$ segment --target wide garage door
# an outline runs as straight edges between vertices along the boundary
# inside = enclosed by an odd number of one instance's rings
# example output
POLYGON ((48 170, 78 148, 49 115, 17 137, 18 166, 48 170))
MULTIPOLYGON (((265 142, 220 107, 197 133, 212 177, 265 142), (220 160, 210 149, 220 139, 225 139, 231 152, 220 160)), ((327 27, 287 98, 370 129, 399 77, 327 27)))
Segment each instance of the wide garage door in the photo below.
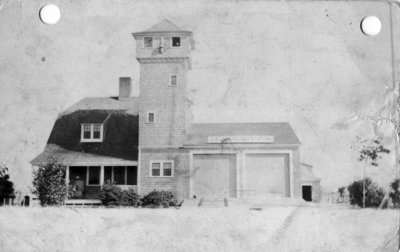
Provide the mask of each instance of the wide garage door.
POLYGON ((244 182, 245 190, 261 196, 264 195, 272 195, 270 194, 290 197, 290 179, 288 155, 284 154, 246 154, 246 160, 244 170, 244 182))
POLYGON ((235 155, 227 154, 195 154, 193 157, 193 169, 192 173, 193 185, 193 192, 198 198, 205 197, 235 197, 236 193, 236 159, 235 155))

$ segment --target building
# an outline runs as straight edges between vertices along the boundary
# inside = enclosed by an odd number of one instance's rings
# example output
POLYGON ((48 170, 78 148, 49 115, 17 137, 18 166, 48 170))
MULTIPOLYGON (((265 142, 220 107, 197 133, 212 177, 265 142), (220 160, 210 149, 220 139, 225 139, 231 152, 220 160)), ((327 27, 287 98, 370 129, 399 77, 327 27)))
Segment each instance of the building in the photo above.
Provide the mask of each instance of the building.
POLYGON ((85 98, 61 114, 56 121, 45 150, 30 162, 36 166, 42 165, 53 157, 66 166, 68 179, 80 187, 77 197, 88 198, 96 198, 96 189, 107 183, 113 183, 124 188, 132 187, 143 195, 155 189, 172 191, 181 199, 194 197, 244 197, 248 195, 277 195, 285 197, 301 197, 301 183, 299 150, 300 142, 288 123, 192 123, 189 103, 187 99, 188 78, 187 74, 191 69, 191 59, 190 54, 194 44, 192 32, 183 30, 166 19, 142 32, 132 33, 136 43, 136 57, 140 64, 140 97, 131 97, 131 78, 120 78, 119 96, 112 98, 85 98))

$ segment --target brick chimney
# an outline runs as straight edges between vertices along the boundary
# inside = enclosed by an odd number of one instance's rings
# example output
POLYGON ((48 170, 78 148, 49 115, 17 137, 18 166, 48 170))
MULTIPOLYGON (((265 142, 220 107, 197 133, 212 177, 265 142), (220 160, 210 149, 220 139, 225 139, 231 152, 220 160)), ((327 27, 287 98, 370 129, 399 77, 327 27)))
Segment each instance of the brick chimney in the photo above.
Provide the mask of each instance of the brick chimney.
POLYGON ((119 99, 129 98, 131 95, 131 78, 129 77, 120 77, 119 80, 119 99))

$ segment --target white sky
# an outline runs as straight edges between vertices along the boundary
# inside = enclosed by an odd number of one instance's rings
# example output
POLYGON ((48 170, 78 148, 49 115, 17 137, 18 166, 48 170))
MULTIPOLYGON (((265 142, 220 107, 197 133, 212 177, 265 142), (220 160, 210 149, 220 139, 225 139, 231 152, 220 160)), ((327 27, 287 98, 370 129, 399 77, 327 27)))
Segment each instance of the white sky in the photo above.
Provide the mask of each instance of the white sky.
MULTIPOLYGON (((133 76, 134 95, 138 95, 139 70, 135 55, 135 42, 130 33, 143 30, 166 18, 185 30, 193 30, 196 47, 193 54, 188 86, 195 122, 262 122, 289 121, 303 145, 300 150, 301 161, 313 165, 316 175, 322 178, 322 185, 332 191, 361 175, 362 168, 350 148, 356 135, 370 135, 374 132, 370 124, 361 121, 343 124, 358 114, 371 115, 384 105, 392 85, 389 7, 385 2, 309 1, 135 1, 60 1, 53 1, 61 10, 61 20, 55 25, 45 25, 40 22, 38 13, 42 5, 35 1, 2 1, 0 12, 0 138, 0 160, 12 169, 12 178, 20 188, 29 183, 31 171, 29 161, 42 151, 58 114, 82 98, 90 96, 115 96, 118 92, 118 77, 133 76), (377 16, 382 21, 382 31, 377 37, 366 37, 360 30, 360 21, 367 15, 377 16)), ((382 184, 387 183, 394 175, 391 155, 381 161, 382 166, 368 170, 382 184)), ((393 8, 395 41, 399 39, 399 8, 393 8)), ((390 127, 384 124, 381 131, 386 132, 386 145, 390 144, 390 127)))

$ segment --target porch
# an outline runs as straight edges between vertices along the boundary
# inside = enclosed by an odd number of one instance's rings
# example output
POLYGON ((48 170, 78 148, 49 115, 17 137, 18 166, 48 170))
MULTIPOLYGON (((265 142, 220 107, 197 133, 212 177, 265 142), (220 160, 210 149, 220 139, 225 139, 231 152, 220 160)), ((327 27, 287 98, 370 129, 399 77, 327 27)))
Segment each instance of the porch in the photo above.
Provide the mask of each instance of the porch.
POLYGON ((113 184, 125 190, 131 188, 137 191, 137 163, 130 165, 72 165, 66 166, 66 179, 67 183, 75 187, 75 193, 72 200, 95 199, 99 199, 99 192, 102 185, 109 184, 109 185, 113 184))

